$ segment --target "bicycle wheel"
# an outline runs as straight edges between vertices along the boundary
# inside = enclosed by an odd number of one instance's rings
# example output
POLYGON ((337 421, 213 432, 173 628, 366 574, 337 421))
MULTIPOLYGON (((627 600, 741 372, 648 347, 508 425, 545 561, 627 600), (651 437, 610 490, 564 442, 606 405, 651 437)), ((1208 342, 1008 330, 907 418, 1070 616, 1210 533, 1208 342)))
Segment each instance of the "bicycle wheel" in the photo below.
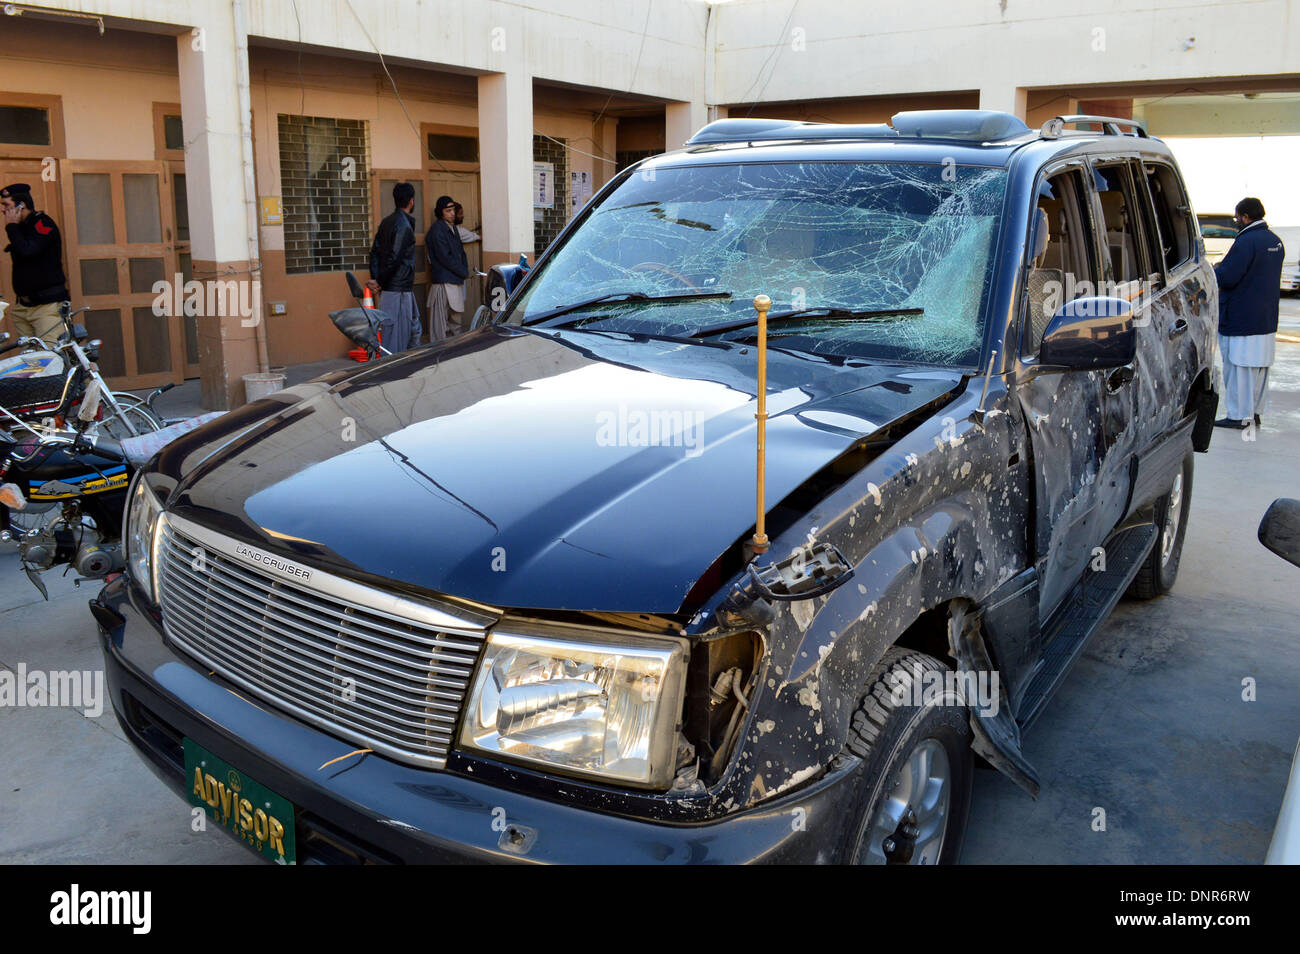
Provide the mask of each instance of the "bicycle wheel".
MULTIPOLYGON (((164 424, 153 411, 140 399, 134 395, 114 392, 113 396, 121 412, 122 417, 127 419, 137 435, 160 430, 164 424)), ((112 414, 106 405, 104 409, 105 415, 100 426, 103 432, 118 441, 133 436, 131 431, 117 415, 112 414)))

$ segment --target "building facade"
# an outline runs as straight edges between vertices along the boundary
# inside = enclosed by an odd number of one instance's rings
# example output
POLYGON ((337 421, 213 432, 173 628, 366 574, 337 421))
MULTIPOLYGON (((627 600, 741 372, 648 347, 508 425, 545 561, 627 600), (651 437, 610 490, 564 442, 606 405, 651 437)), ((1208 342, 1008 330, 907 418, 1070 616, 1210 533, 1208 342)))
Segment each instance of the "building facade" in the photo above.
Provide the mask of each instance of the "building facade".
MULTIPOLYGON (((415 184, 417 228, 426 230, 436 197, 449 194, 465 207, 465 225, 482 238, 467 248, 476 267, 538 255, 589 196, 629 162, 679 145, 710 118, 730 114, 846 121, 881 121, 900 109, 950 106, 1008 109, 1034 123, 1075 110, 1146 118, 1158 134, 1226 127, 1300 132, 1300 27, 1298 0, 1210 3, 1174 0, 1139 13, 1109 2, 850 3, 843 0, 750 0, 714 5, 694 0, 550 0, 531 5, 485 0, 65 0, 5 5, 0 21, 0 180, 32 182, 37 200, 62 226, 72 300, 91 307, 85 324, 103 342, 101 365, 116 387, 143 387, 201 377, 205 406, 222 409, 242 403, 244 373, 344 355, 348 347, 326 314, 351 302, 340 272, 364 273, 373 229, 392 209, 391 188, 399 180, 415 184)), ((467 308, 477 306, 482 286, 470 280, 467 308)), ((0 292, 11 296, 6 262, 0 292)), ((416 276, 421 302, 428 273, 416 276)))

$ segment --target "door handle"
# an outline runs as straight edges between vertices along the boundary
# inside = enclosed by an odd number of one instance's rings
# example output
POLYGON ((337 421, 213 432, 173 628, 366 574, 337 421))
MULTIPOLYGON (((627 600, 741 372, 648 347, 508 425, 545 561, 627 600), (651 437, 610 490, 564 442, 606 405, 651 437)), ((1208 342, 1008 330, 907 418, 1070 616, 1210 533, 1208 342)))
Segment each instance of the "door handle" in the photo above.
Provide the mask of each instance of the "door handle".
POLYGON ((1113 393, 1117 391, 1134 378, 1134 369, 1130 366, 1124 366, 1114 370, 1106 379, 1106 385, 1108 392, 1113 393))
POLYGON ((1171 340, 1179 336, 1187 331, 1189 326, 1185 318, 1180 317, 1172 323, 1169 329, 1168 336, 1171 340))

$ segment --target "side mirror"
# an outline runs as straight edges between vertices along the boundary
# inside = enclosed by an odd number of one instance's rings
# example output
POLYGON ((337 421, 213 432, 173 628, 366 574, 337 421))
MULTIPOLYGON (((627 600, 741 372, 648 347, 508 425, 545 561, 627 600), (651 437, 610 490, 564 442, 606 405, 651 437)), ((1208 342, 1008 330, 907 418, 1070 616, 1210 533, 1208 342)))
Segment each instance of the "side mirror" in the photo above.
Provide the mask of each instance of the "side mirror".
POLYGON ((1300 566, 1300 500, 1288 498, 1279 498, 1274 501, 1262 519, 1258 529, 1258 538, 1262 544, 1273 552, 1295 565, 1300 566))
POLYGON ((509 298, 527 275, 529 268, 526 264, 497 264, 489 268, 486 283, 486 304, 494 316, 500 314, 504 309, 509 298))
POLYGON ((1091 370, 1121 367, 1132 362, 1136 354, 1136 332, 1133 324, 1131 303, 1121 298, 1085 297, 1067 302, 1056 312, 1043 335, 1038 359, 1040 366, 1049 366, 1069 370, 1091 370))
POLYGON ((359 301, 365 296, 363 294, 364 290, 362 284, 351 271, 346 271, 345 275, 348 286, 351 293, 354 298, 359 301))
POLYGON ((470 331, 476 330, 484 326, 492 323, 492 311, 485 305, 480 305, 472 317, 469 327, 470 331))

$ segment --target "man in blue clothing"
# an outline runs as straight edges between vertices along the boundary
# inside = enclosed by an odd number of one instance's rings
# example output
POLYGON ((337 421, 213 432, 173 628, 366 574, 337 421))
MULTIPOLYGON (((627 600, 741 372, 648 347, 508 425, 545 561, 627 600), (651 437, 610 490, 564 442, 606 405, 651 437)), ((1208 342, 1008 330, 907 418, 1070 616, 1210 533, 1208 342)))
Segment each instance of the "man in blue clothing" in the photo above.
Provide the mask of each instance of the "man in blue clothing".
POLYGON ((1227 254, 1215 268, 1219 289, 1219 348, 1223 365, 1225 416, 1216 422, 1217 426, 1242 430, 1260 422, 1267 400, 1268 371, 1273 361, 1275 336, 1278 327, 1280 278, 1283 260, 1283 242, 1267 226, 1264 207, 1258 198, 1248 197, 1236 204, 1234 220, 1239 232, 1227 254))
POLYGON ((394 354, 417 347, 422 331, 421 321, 413 285, 415 269, 416 239, 413 214, 415 199, 415 189, 409 182, 398 182, 393 189, 395 211, 380 222, 370 253, 369 264, 371 290, 383 292, 378 305, 388 317, 381 325, 382 344, 394 354))
POLYGON ((437 199, 434 210, 434 220, 425 237, 427 255, 430 267, 429 313, 431 342, 456 335, 464 331, 460 320, 465 308, 465 294, 464 283, 468 275, 467 258, 455 219, 456 202, 445 194, 437 199))

